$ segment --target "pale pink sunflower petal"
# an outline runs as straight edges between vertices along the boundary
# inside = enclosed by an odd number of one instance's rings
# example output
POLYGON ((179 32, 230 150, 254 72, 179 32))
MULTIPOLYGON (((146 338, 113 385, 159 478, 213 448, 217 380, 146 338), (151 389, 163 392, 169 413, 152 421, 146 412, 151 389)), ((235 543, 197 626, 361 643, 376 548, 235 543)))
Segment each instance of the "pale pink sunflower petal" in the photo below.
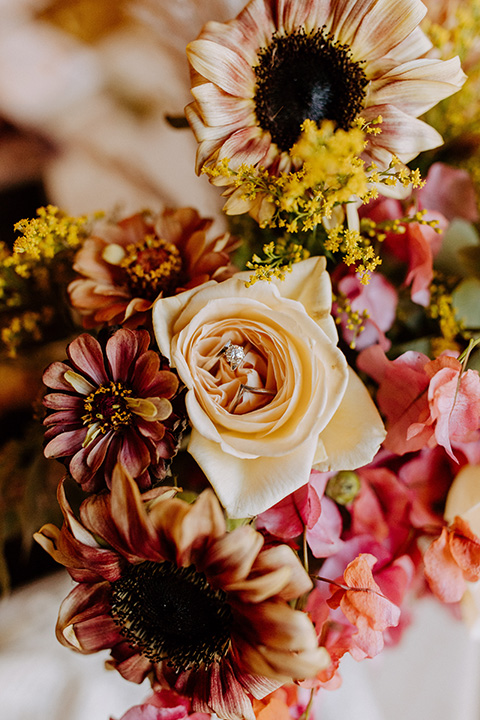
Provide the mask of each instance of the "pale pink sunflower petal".
POLYGON ((187 46, 187 56, 193 67, 207 79, 217 84, 221 89, 230 94, 245 98, 252 97, 254 87, 251 67, 242 55, 235 51, 208 40, 199 39, 192 42, 187 46))
POLYGON ((252 99, 247 99, 241 100, 228 94, 212 83, 207 82, 192 88, 192 94, 197 102, 196 106, 202 117, 202 122, 210 126, 227 126, 233 129, 236 125, 239 127, 250 121, 252 110, 252 99))
POLYGON ((365 61, 388 54, 389 49, 394 47, 407 38, 419 24, 425 15, 426 9, 421 0, 339 0, 335 5, 332 29, 336 37, 351 47, 353 56, 357 60, 365 61))
POLYGON ((413 30, 411 34, 389 51, 388 56, 392 58, 397 63, 401 63, 416 59, 426 55, 432 49, 432 43, 420 26, 413 30))
POLYGON ((255 45, 262 46, 267 44, 275 30, 275 24, 272 14, 271 4, 262 0, 251 0, 239 15, 237 23, 222 23, 210 21, 202 28, 202 38, 215 42, 219 41, 235 53, 241 50, 243 56, 250 66, 255 65, 256 59, 255 45))
POLYGON ((376 105, 365 109, 362 114, 367 121, 375 120, 380 114, 382 118, 381 133, 373 138, 370 143, 368 149, 369 156, 383 166, 388 165, 387 159, 391 157, 392 152, 404 163, 408 162, 422 150, 433 149, 441 145, 443 141, 439 133, 433 128, 417 118, 411 116, 392 105, 376 105))
POLYGON ((278 28, 286 34, 290 34, 300 27, 304 27, 307 33, 317 28, 320 28, 327 24, 329 18, 331 13, 331 0, 324 0, 322 3, 317 0, 305 0, 302 2, 293 2, 290 0, 278 0, 277 5, 277 22, 278 28))
POLYGON ((385 73, 380 80, 372 82, 369 90, 375 98, 375 105, 396 105, 404 112, 417 116, 421 115, 443 99, 449 96, 458 89, 465 78, 458 58, 453 58, 448 61, 425 59, 412 61, 385 73))

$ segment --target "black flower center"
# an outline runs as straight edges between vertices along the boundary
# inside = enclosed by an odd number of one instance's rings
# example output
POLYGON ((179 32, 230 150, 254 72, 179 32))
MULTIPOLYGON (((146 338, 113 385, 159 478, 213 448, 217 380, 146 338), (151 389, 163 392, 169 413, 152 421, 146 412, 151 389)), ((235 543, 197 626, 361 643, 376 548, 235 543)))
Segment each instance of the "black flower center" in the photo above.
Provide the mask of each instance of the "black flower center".
POLYGON ((132 390, 126 387, 120 382, 110 382, 109 384, 100 386, 87 396, 84 400, 84 407, 85 413, 82 417, 83 424, 95 429, 96 433, 105 433, 110 430, 116 431, 125 426, 130 425, 132 414, 128 407, 127 398, 132 395, 132 390))
POLYGON ((210 664, 224 656, 229 648, 232 614, 223 591, 213 589, 208 583, 203 573, 198 573, 194 566, 180 567, 168 561, 160 563, 147 561, 130 568, 128 573, 112 584, 112 595, 111 602, 113 618, 130 644, 138 649, 153 662, 166 661, 178 671, 204 664, 210 664))
POLYGON ((259 64, 253 68, 256 76, 255 103, 257 121, 263 130, 270 132, 272 139, 281 150, 289 151, 298 139, 302 123, 307 119, 320 123, 324 119, 334 121, 338 127, 347 131, 362 108, 368 81, 360 63, 352 60, 350 48, 337 42, 322 29, 306 34, 303 28, 287 36, 274 36, 269 46, 258 52, 259 64))
POLYGON ((133 295, 139 297, 153 301, 161 292, 165 295, 173 293, 178 284, 182 269, 182 260, 180 252, 174 244, 153 235, 147 235, 142 243, 126 246, 126 255, 120 264, 127 272, 129 285, 133 295))

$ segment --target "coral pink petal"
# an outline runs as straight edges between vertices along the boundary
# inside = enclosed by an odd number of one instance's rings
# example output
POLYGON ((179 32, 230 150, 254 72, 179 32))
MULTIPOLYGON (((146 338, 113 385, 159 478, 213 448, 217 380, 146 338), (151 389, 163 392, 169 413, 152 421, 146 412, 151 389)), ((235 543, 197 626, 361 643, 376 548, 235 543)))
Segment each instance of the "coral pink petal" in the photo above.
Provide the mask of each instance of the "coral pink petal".
POLYGON ((455 561, 452 555, 448 538, 448 529, 444 527, 439 538, 432 543, 424 554, 425 576, 432 591, 441 600, 447 603, 451 603, 460 601, 466 589, 466 585, 462 570, 455 561))
POLYGON ((240 48, 235 51, 209 40, 199 39, 190 43, 187 48, 187 54, 192 66, 208 80, 216 84, 223 90, 232 95, 247 98, 252 96, 255 82, 255 78, 252 68, 244 58, 240 48))

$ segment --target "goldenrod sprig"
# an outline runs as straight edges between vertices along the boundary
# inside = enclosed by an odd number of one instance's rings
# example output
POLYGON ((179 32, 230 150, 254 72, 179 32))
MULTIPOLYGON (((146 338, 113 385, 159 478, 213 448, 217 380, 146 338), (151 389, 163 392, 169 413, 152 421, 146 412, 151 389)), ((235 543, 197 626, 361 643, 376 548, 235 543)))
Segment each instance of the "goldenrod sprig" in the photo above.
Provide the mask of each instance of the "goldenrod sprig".
POLYGON ((276 242, 271 242, 263 246, 264 258, 260 258, 257 254, 253 255, 252 260, 246 263, 247 268, 254 271, 246 284, 247 287, 252 285, 259 280, 270 280, 273 278, 284 279, 286 273, 291 271, 293 264, 309 257, 309 251, 300 244, 294 240, 286 238, 281 238, 276 242))
POLYGON ((64 279, 64 286, 72 274, 73 254, 87 236, 87 217, 70 217, 52 205, 39 208, 36 218, 20 220, 13 228, 21 235, 15 240, 12 251, 4 243, 0 243, 0 345, 4 346, 10 356, 15 356, 20 345, 26 340, 43 340, 45 328, 52 323, 60 325, 60 318, 67 314, 56 295, 64 279))
POLYGON ((280 276, 279 271, 306 256, 299 250, 307 244, 299 237, 303 233, 310 234, 320 226, 328 227, 328 237, 322 248, 324 254, 340 252, 347 265, 356 264, 363 282, 368 282, 369 274, 382 262, 371 246, 369 237, 349 228, 346 223, 346 207, 352 203, 366 203, 378 196, 378 186, 397 184, 417 186, 422 183, 418 172, 412 173, 394 157, 386 170, 379 170, 374 165, 366 166, 361 156, 366 147, 368 134, 378 134, 381 130, 381 116, 368 123, 360 118, 350 130, 337 129, 332 121, 324 121, 319 127, 311 120, 304 121, 299 139, 289 152, 292 166, 291 171, 276 174, 263 167, 242 165, 235 170, 226 159, 203 169, 216 184, 228 186, 225 194, 229 196, 226 206, 226 213, 235 214, 248 211, 259 223, 261 228, 280 228, 297 238, 286 252, 284 242, 279 250, 272 245, 263 261, 256 257, 247 267, 254 270, 253 281, 280 276), (290 251, 296 259, 291 260, 290 251))
POLYGON ((360 334, 365 331, 366 323, 370 316, 369 312, 365 309, 361 312, 352 308, 351 302, 347 295, 339 291, 333 294, 333 309, 332 309, 336 324, 340 325, 345 317, 346 323, 345 328, 353 333, 350 343, 350 348, 355 349, 357 340, 360 334))

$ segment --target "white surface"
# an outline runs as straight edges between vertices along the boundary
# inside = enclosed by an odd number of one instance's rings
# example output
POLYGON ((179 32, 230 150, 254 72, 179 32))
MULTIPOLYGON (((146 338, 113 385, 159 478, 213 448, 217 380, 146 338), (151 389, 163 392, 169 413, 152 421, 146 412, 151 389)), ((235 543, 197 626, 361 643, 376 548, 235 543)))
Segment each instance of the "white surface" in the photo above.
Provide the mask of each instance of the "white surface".
MULTIPOLYGON (((103 665, 108 653, 83 656, 65 648, 56 641, 54 630, 59 604, 74 584, 65 572, 61 572, 17 591, 0 603, 0 719, 6 720, 107 720, 111 717, 118 719, 129 707, 142 701, 148 694, 148 683, 138 686, 129 683, 114 672, 105 670, 103 665)), ((465 626, 453 619, 446 609, 430 600, 422 600, 417 603, 414 623, 406 632, 400 645, 371 660, 357 663, 348 656, 341 662, 343 685, 339 690, 323 693, 315 720, 466 720, 478 720, 480 716, 480 644, 471 639, 465 626)))

